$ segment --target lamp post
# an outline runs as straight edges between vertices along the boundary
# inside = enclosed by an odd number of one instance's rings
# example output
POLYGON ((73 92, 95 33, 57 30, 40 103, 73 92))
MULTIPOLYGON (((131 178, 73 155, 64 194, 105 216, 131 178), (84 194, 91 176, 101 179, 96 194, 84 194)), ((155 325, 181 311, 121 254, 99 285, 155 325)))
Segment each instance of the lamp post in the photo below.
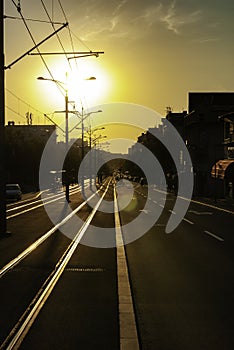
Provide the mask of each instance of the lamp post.
POLYGON ((99 157, 100 153, 99 152, 101 151, 97 151, 97 146, 96 148, 97 142, 99 146, 99 143, 100 139, 108 138, 107 137, 105 134, 104 136, 100 134, 100 135, 96 137, 93 141, 95 149, 95 168, 96 170, 98 163, 99 165, 99 157))
POLYGON ((89 148, 90 152, 89 161, 89 173, 90 171, 89 177, 90 191, 92 188, 92 156, 91 152, 92 146, 92 134, 96 132, 96 131, 103 130, 106 128, 104 127, 100 127, 94 128, 92 131, 91 126, 87 132, 89 137, 89 148))
MULTIPOLYGON (((0 38, 1 63, 0 72, 1 70, 0 89, 0 236, 7 234, 6 213, 6 179, 5 156, 5 96, 4 87, 5 83, 4 62, 4 37, 1 33, 0 38)), ((0 16, 1 16, 0 20, 1 32, 4 33, 4 25, 3 23, 4 13, 3 9, 4 5, 4 1, 0 1, 0 16)))
MULTIPOLYGON (((68 151, 68 144, 69 140, 68 133, 68 112, 69 114, 68 107, 68 93, 67 88, 64 88, 65 83, 62 82, 58 80, 41 77, 36 78, 39 80, 47 81, 51 81, 59 85, 65 92, 65 138, 66 152, 67 155, 68 151)), ((69 193, 69 187, 68 172, 66 168, 66 177, 65 194, 67 202, 70 202, 69 193)))
MULTIPOLYGON (((68 102, 69 104, 68 97, 68 93, 67 89, 64 88, 65 83, 58 80, 47 78, 41 77, 36 78, 39 80, 47 81, 51 81, 59 85, 65 92, 65 137, 66 149, 66 153, 68 152, 68 148, 69 136, 68 138, 69 132, 70 132, 73 131, 81 122, 82 136, 82 153, 81 157, 83 161, 84 157, 84 120, 92 114, 102 112, 102 110, 91 112, 84 114, 84 110, 82 106, 82 112, 80 113, 76 111, 69 111, 68 108, 68 102), (68 116, 69 112, 70 112, 79 116, 81 120, 77 125, 76 125, 69 131, 68 126, 68 116)), ((66 199, 69 203, 69 189, 68 174, 66 170, 66 172, 66 199)), ((96 80, 96 77, 92 76, 91 77, 84 79, 90 81, 96 80)), ((82 193, 84 189, 84 179, 82 175, 82 193)))
MULTIPOLYGON (((84 148, 84 121, 92 114, 99 113, 103 111, 101 110, 99 110, 87 113, 88 114, 84 114, 84 110, 82 106, 82 110, 81 114, 79 114, 80 119, 81 117, 81 152, 82 150, 81 156, 81 160, 83 160, 85 155, 84 148)), ((84 178, 82 175, 82 193, 84 190, 84 178)), ((97 78, 92 77, 87 80, 93 80, 97 78)), ((90 160, 90 173, 91 171, 91 158, 90 160)), ((90 137, 89 140, 90 142, 90 137)), ((98 128, 97 129, 98 131, 98 128)), ((89 145, 90 147, 90 144, 89 145)))

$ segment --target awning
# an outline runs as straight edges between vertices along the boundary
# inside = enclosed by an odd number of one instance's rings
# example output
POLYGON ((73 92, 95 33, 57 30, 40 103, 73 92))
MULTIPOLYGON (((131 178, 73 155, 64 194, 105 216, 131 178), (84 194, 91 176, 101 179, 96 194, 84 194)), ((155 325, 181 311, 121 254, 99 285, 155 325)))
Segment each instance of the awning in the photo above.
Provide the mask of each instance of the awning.
POLYGON ((223 159, 225 160, 221 160, 217 161, 215 165, 213 165, 211 173, 211 176, 214 178, 224 179, 225 177, 226 171, 230 164, 234 163, 234 159, 223 159))

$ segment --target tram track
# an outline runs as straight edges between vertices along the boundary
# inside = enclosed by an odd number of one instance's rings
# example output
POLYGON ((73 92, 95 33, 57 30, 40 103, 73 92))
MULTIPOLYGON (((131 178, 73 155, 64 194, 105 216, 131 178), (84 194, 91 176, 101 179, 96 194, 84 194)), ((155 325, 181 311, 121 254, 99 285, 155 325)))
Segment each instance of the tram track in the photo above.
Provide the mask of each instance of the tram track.
MULTIPOLYGON (((39 315, 43 315, 42 310, 48 298, 53 298, 53 291, 60 280, 67 266, 78 247, 82 238, 88 229, 97 213, 100 214, 99 209, 106 195, 111 192, 114 199, 113 221, 116 232, 116 241, 118 246, 120 240, 121 232, 119 218, 117 221, 118 213, 117 196, 116 194, 115 185, 109 190, 112 184, 111 180, 107 184, 102 186, 97 192, 101 192, 99 199, 92 207, 91 211, 86 209, 86 216, 83 220, 83 224, 79 229, 75 236, 66 247, 64 246, 63 252, 53 265, 53 269, 46 268, 47 272, 42 272, 43 278, 36 277, 38 281, 35 290, 33 287, 32 281, 28 282, 30 290, 34 290, 34 292, 28 300, 23 302, 21 313, 17 313, 18 316, 5 333, 4 338, 0 332, 0 350, 19 349, 27 336, 32 326, 39 315)), ((5 278, 7 278, 9 272, 9 278, 14 284, 14 274, 27 274, 26 266, 31 266, 29 262, 20 267, 24 259, 30 255, 32 261, 34 254, 37 250, 54 232, 58 231, 61 226, 66 224, 72 216, 83 209, 88 205, 88 201, 92 199, 96 194, 95 193, 83 202, 69 215, 35 242, 31 245, 18 256, 0 270, 0 288, 5 278)), ((123 261, 123 246, 116 254, 116 260, 115 265, 118 266, 118 285, 124 286, 128 278, 126 265, 124 265, 125 276, 123 270, 118 260, 123 261)), ((121 316, 121 308, 124 306, 120 306, 120 317, 119 322, 116 327, 120 327, 120 335, 119 344, 126 342, 132 342, 132 339, 124 339, 122 326, 123 322, 121 317, 125 317, 125 313, 121 316)), ((119 300, 126 299, 125 294, 125 288, 119 287, 119 300)), ((28 273, 31 278, 36 271, 33 267, 28 269, 28 273)), ((87 271, 106 271, 100 268, 87 269, 87 271)), ((130 321, 134 318, 132 305, 131 310, 130 321)), ((135 330, 134 339, 135 344, 137 335, 135 330)), ((86 271, 86 268, 81 268, 80 271, 86 271)), ((118 319, 118 313, 116 309, 116 316, 118 319)), ((129 287, 127 293, 129 299, 129 287)))
MULTIPOLYGON (((0 347, 0 349, 14 349, 18 347, 29 330, 41 309, 52 292, 74 252, 96 213, 108 190, 110 182, 97 203, 70 244, 57 262, 54 269, 49 275, 23 314, 18 321, 13 327, 0 347)), ((9 265, 7 269, 2 269, 0 272, 0 276, 4 274, 19 263, 24 258, 33 251, 53 233, 59 228, 55 227, 53 231, 43 236, 43 238, 34 243, 34 247, 28 247, 31 248, 23 252, 21 257, 18 257, 16 261, 9 265)), ((72 212, 72 216, 76 214, 88 201, 84 201, 77 209, 72 212)), ((69 220, 71 216, 65 218, 59 225, 59 227, 69 220)), ((94 194, 88 199, 90 200, 96 194, 94 194)))
MULTIPOLYGON (((20 215, 25 214, 31 211, 39 208, 45 205, 48 205, 57 201, 65 198, 65 195, 62 191, 58 193, 51 195, 49 193, 48 198, 45 198, 41 199, 35 200, 31 200, 27 199, 25 204, 25 200, 22 205, 20 201, 17 205, 11 208, 7 209, 7 214, 9 213, 11 214, 6 216, 8 220, 12 218, 16 217, 20 215), (12 212, 17 212, 12 214, 11 215, 12 212)), ((79 187, 70 191, 70 195, 72 195, 76 194, 80 192, 80 188, 79 187)))
MULTIPOLYGON (((13 259, 3 267, 0 270, 0 278, 11 269, 17 265, 18 264, 32 252, 39 246, 55 232, 82 209, 100 190, 100 189, 84 201, 75 209, 69 214, 65 217, 48 231, 42 235, 42 236, 29 246, 23 251, 15 258, 13 259)), ((59 198, 56 198, 49 202, 49 203, 53 202, 59 198)), ((35 206, 37 207, 29 208, 32 210, 37 208, 40 206, 35 206)), ((39 205, 42 207, 43 203, 39 205)))

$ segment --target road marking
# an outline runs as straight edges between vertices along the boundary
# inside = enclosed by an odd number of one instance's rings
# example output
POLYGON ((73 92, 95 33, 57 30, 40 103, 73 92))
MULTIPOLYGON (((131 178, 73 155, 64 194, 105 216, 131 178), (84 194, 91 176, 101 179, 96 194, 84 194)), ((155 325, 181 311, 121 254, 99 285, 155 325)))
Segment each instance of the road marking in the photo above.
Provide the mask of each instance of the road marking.
POLYGON ((193 203, 194 203, 204 206, 209 207, 213 209, 225 212, 230 214, 234 214, 234 211, 229 210, 224 208, 218 207, 214 205, 207 203, 202 202, 191 199, 190 201, 189 199, 182 197, 178 197, 184 200, 189 201, 193 203))
MULTIPOLYGON (((216 206, 211 204, 202 202, 188 198, 186 198, 182 196, 178 196, 177 198, 183 199, 183 200, 198 204, 200 204, 200 205, 212 208, 216 210, 222 211, 233 215, 234 213, 234 211, 227 209, 219 207, 216 206)), ((163 191, 158 189, 154 189, 154 191, 160 192, 165 194, 169 194, 168 193, 167 191, 163 191)), ((168 198, 167 201, 169 200, 168 198)))
POLYGON ((169 209, 168 211, 172 213, 172 214, 176 214, 174 211, 169 209))
POLYGON ((151 211, 144 209, 140 210, 139 211, 139 212, 143 212, 143 213, 147 214, 151 211))
POLYGON ((157 201, 155 200, 153 200, 153 203, 157 204, 157 201))
POLYGON ((194 224, 195 223, 185 218, 183 218, 183 220, 190 224, 194 224))
POLYGON ((164 208, 164 205, 160 204, 158 205, 163 208, 164 208))
POLYGON ((224 239, 206 230, 204 232, 214 238, 220 241, 224 241, 224 239))
POLYGON ((106 270, 102 268, 65 268, 65 271, 70 272, 103 272, 106 270))
POLYGON ((193 210, 191 210, 187 211, 196 215, 213 215, 213 213, 211 212, 200 212, 193 210))
POLYGON ((114 206, 116 238, 117 260, 117 267, 118 289, 119 316, 120 343, 120 350, 124 350, 131 349, 138 350, 140 349, 139 344, 136 323, 133 305, 132 295, 130 286, 128 270, 124 245, 120 220, 115 186, 114 189, 114 206))

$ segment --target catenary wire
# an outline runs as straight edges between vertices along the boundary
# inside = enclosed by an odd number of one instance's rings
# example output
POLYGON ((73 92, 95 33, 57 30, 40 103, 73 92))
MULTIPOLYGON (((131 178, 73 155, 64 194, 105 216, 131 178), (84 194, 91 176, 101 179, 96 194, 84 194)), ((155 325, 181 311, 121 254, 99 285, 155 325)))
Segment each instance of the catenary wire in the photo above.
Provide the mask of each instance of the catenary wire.
MULTIPOLYGON (((12 0, 18 11, 26 28, 28 32, 30 37, 36 47, 36 42, 31 32, 30 28, 29 28, 25 19, 22 13, 21 7, 17 5, 16 4, 13 0, 12 0)), ((56 81, 54 78, 52 73, 44 58, 41 54, 40 50, 37 46, 36 49, 41 59, 49 74, 52 80, 56 81)), ((60 84, 56 84, 61 94, 64 96, 64 93, 62 89, 59 85, 60 84)))
MULTIPOLYGON (((26 21, 36 22, 40 23, 44 23, 49 24, 50 22, 51 21, 41 20, 29 18, 25 18, 26 21)), ((22 18, 13 16, 5 15, 4 14, 4 19, 9 19, 18 20, 22 21, 22 18)), ((53 20, 53 24, 62 25, 64 24, 61 22, 54 22, 53 20)))
MULTIPOLYGON (((68 54, 67 56, 66 51, 58 33, 57 32, 56 36, 61 47, 63 51, 65 56, 66 56, 67 61, 70 67, 71 68, 72 68, 71 65, 70 61, 68 59, 68 54)), ((47 9, 43 0, 41 0, 42 5, 47 16, 54 31, 55 31, 55 27, 53 22, 51 18, 47 9)))

